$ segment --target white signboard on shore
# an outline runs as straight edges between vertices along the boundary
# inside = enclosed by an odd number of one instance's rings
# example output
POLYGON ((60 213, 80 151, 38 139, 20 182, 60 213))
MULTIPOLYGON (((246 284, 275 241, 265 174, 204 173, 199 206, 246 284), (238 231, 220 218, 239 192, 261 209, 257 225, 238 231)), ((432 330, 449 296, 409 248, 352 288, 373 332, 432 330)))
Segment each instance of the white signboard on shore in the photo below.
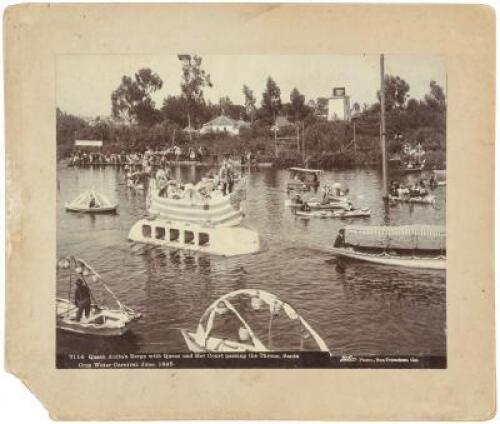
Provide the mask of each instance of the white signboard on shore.
POLYGON ((102 147, 103 143, 103 141, 101 140, 75 140, 75 146, 97 147, 102 147))

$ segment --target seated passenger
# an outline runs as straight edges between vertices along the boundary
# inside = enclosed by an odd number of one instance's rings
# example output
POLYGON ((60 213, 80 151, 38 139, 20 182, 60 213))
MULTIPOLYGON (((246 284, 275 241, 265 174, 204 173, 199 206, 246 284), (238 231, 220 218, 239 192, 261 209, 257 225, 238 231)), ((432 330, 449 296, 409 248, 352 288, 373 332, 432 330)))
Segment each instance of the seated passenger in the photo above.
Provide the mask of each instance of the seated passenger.
POLYGON ((99 202, 98 201, 93 193, 90 194, 89 208, 99 208, 100 206, 99 202))

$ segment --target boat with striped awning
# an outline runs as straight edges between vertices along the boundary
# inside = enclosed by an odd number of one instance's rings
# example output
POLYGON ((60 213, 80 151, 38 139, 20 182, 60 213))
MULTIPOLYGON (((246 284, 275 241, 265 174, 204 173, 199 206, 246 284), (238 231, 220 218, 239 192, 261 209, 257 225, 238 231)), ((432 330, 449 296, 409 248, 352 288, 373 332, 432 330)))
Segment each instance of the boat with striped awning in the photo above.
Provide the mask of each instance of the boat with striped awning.
POLYGON ((432 270, 446 270, 446 230, 444 226, 438 225, 410 225, 388 226, 359 226, 351 225, 340 229, 334 244, 332 251, 337 257, 345 258, 385 265, 432 270))
POLYGON ((159 217, 165 219, 203 225, 230 227, 240 225, 243 218, 243 212, 240 204, 245 197, 245 181, 241 180, 236 183, 233 192, 225 195, 219 190, 205 191, 203 185, 186 185, 185 188, 167 196, 168 197, 161 196, 155 180, 151 179, 148 197, 150 215, 159 217))

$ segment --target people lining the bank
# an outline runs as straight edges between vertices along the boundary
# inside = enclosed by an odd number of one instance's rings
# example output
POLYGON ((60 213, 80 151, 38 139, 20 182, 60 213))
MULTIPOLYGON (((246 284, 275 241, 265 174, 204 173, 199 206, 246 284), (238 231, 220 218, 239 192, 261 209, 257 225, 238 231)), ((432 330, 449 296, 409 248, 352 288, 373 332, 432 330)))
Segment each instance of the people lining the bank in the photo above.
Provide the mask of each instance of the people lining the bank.
MULTIPOLYGON (((131 168, 144 167, 146 166, 154 169, 165 166, 167 163, 178 162, 211 162, 214 164, 219 163, 220 155, 200 145, 186 146, 173 145, 171 146, 154 149, 147 145, 142 151, 137 150, 128 153, 122 150, 121 152, 99 152, 77 149, 72 152, 68 164, 74 166, 97 165, 123 165, 131 168)), ((249 165, 255 165, 258 161, 259 151, 255 152, 247 151, 243 153, 233 152, 232 156, 224 153, 223 157, 234 156, 236 166, 249 165)))

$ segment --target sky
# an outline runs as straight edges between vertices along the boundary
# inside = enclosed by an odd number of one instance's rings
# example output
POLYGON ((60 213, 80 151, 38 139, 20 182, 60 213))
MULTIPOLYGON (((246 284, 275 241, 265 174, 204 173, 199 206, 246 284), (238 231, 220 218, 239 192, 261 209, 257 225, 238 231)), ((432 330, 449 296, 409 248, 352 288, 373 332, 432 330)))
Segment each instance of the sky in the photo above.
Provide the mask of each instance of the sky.
MULTIPOLYGON (((379 55, 247 55, 235 56, 203 55, 202 67, 210 74, 214 87, 205 89, 205 98, 217 104, 220 97, 229 96, 233 104, 244 104, 244 97, 242 91, 243 84, 248 85, 256 97, 259 106, 267 79, 270 75, 281 89, 282 102, 289 101, 290 92, 295 86, 307 100, 331 96, 333 87, 345 87, 347 95, 351 96, 351 106, 354 102, 371 104, 377 101, 376 93, 380 85, 379 55)), ((181 63, 176 56, 105 55, 101 56, 83 55, 66 55, 58 57, 56 69, 56 104, 64 112, 86 117, 107 116, 111 113, 110 93, 117 88, 123 75, 131 76, 139 69, 149 67, 163 79, 163 88, 153 95, 157 107, 161 107, 162 99, 169 95, 180 95, 181 63)), ((446 90, 446 58, 442 56, 418 55, 385 55, 385 74, 401 76, 410 86, 410 96, 421 100, 429 90, 429 82, 434 80, 446 90)))

